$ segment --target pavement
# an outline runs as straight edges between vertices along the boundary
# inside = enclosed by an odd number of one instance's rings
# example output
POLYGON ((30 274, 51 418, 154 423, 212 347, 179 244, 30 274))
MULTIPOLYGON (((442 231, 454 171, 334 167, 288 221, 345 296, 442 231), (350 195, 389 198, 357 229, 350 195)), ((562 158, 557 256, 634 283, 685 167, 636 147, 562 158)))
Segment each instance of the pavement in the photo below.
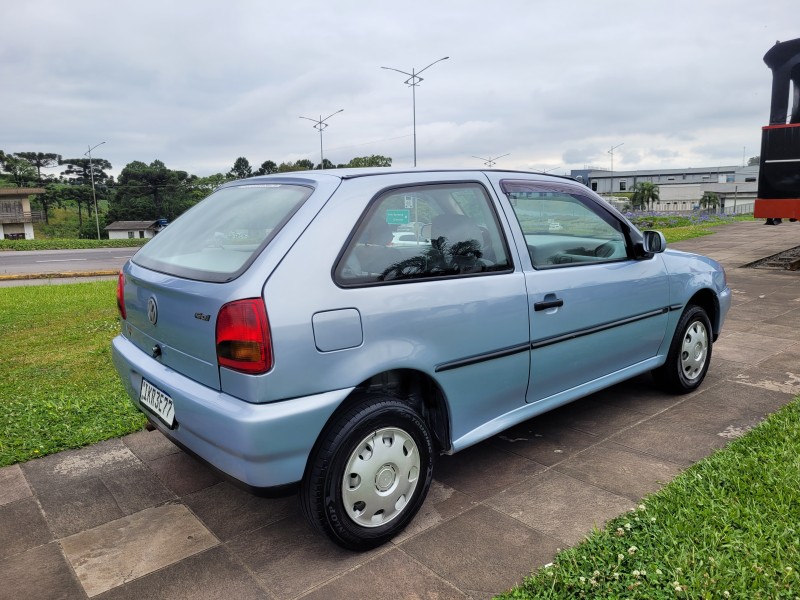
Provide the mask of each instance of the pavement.
POLYGON ((310 530, 301 516, 295 496, 278 499, 257 498, 228 484, 156 432, 146 431, 0 469, 0 599, 137 599, 142 598, 245 599, 488 598, 517 584, 533 570, 552 561, 558 550, 574 545, 606 521, 625 512, 694 463, 728 444, 800 393, 800 272, 742 268, 745 264, 800 244, 800 223, 769 227, 753 221, 719 227, 714 235, 670 245, 711 256, 725 265, 734 300, 721 339, 714 345, 711 369, 701 389, 687 396, 665 395, 644 375, 517 426, 459 454, 439 458, 428 500, 406 531, 385 546, 363 554, 344 551, 310 530))

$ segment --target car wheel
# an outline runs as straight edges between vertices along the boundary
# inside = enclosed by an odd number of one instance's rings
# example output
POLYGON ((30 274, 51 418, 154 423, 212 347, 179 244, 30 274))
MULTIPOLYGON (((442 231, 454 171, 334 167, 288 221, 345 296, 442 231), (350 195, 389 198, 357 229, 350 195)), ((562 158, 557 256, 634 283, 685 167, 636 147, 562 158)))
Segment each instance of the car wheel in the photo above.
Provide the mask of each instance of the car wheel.
POLYGON ((432 437, 424 420, 407 404, 388 396, 371 396, 346 411, 324 431, 312 455, 301 486, 300 499, 304 514, 311 523, 342 547, 354 550, 366 550, 381 545, 396 535, 411 521, 426 497, 432 478, 434 449, 432 437))
POLYGON ((712 349, 711 326, 709 318, 705 310, 697 305, 688 305, 679 322, 672 340, 666 362, 663 366, 654 371, 655 379, 669 391, 678 394, 688 393, 698 388, 704 379, 710 364, 712 349))

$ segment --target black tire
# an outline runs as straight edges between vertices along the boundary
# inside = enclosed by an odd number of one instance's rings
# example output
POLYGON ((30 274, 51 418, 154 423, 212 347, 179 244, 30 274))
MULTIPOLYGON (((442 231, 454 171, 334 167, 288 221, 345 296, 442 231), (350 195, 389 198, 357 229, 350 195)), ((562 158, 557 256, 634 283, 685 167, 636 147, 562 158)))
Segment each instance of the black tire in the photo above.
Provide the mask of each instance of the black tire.
POLYGON ((676 328, 665 364, 652 372, 656 381, 671 393, 684 394, 692 392, 700 386, 706 375, 710 364, 712 352, 712 330, 710 320, 705 310, 699 306, 691 304, 686 307, 676 328))
POLYGON ((323 432, 311 456, 301 485, 300 502, 305 516, 314 527, 327 535, 337 544, 348 549, 362 551, 376 547, 390 540, 412 520, 424 501, 432 480, 434 449, 433 440, 425 421, 407 404, 388 396, 372 395, 340 414, 323 432))

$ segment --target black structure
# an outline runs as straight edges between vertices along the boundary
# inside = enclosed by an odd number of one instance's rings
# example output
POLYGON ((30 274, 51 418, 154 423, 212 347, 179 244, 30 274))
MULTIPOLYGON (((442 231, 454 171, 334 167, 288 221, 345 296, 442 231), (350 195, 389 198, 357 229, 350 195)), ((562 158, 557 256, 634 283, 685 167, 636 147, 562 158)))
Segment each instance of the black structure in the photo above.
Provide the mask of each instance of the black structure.
POLYGON ((762 127, 762 138, 758 192, 754 213, 756 217, 767 218, 768 225, 783 218, 794 220, 800 219, 800 38, 776 44, 764 55, 764 61, 772 71, 773 77, 769 126, 762 127))

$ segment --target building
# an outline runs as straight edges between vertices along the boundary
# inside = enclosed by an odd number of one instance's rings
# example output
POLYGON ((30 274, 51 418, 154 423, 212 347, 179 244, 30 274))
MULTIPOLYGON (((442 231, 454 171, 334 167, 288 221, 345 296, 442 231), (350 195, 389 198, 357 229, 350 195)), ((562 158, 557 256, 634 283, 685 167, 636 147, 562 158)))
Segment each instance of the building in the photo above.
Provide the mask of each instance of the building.
POLYGON ((45 193, 45 188, 27 188, 17 187, 15 188, 0 188, 0 239, 34 239, 33 222, 43 221, 43 213, 31 211, 30 196, 45 193))
POLYGON ((134 239, 139 238, 144 239, 148 239, 153 237, 163 228, 164 224, 161 220, 156 220, 152 221, 115 221, 103 229, 108 232, 109 239, 134 239))
POLYGON ((571 172, 572 176, 587 185, 593 190, 604 196, 616 196, 634 191, 636 185, 645 181, 659 186, 660 201, 651 208, 657 211, 690 211, 696 208, 705 193, 710 192, 716 193, 720 200, 719 211, 726 213, 752 213, 757 192, 759 166, 740 167, 736 166, 720 166, 722 167, 625 171, 592 170, 587 173, 585 169, 571 172))

